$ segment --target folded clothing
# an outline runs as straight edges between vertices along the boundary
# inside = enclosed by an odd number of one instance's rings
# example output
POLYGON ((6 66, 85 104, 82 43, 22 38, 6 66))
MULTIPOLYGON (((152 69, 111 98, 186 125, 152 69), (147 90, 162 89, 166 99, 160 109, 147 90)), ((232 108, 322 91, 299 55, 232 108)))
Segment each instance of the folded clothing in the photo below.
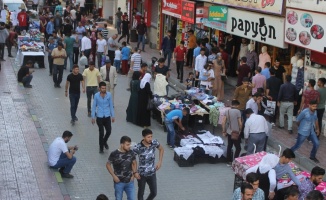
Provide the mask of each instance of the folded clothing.
POLYGON ((181 156, 185 157, 183 158, 187 160, 193 153, 193 149, 188 147, 176 147, 178 148, 174 148, 175 153, 179 156, 183 155, 181 156))

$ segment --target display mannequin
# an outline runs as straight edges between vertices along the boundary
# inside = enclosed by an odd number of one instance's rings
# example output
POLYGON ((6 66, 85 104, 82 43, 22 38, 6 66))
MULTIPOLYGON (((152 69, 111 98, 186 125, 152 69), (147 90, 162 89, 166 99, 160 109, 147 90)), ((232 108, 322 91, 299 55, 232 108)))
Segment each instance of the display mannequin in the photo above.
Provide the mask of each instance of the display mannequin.
POLYGON ((267 62, 271 62, 271 58, 267 51, 267 46, 263 46, 261 49, 261 54, 259 56, 259 62, 258 66, 262 68, 263 70, 265 67, 265 63, 267 62))
POLYGON ((300 107, 302 97, 302 93, 304 86, 304 71, 302 55, 299 51, 296 55, 291 58, 292 68, 292 72, 291 77, 292 75, 292 79, 291 83, 296 86, 296 89, 298 94, 297 105, 294 106, 293 115, 294 116, 293 119, 295 122, 297 114, 300 107))
MULTIPOLYGON (((247 60, 247 64, 251 69, 251 70, 253 73, 258 65, 258 56, 256 52, 254 51, 255 47, 252 43, 248 45, 248 50, 249 50, 246 55, 247 60)), ((251 74, 253 74, 252 72, 251 74)))

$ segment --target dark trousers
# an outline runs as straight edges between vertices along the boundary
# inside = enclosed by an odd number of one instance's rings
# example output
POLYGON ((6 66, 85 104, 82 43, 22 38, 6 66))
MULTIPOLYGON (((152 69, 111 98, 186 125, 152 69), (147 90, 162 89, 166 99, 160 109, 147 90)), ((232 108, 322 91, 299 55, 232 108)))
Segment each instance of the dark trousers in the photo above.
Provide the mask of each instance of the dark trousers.
POLYGON ((294 106, 293 112, 293 116, 297 116, 298 112, 298 111, 300 108, 302 97, 302 95, 299 95, 300 90, 297 90, 297 94, 298 98, 297 101, 297 105, 294 106))
POLYGON ((168 68, 170 68, 171 59, 173 51, 169 50, 171 49, 167 49, 163 51, 164 57, 164 59, 168 61, 168 68))
POLYGON ((127 42, 129 45, 129 40, 130 34, 129 36, 129 31, 127 32, 122 32, 122 34, 120 38, 118 40, 119 43, 121 39, 125 37, 127 37, 127 42))
POLYGON ((320 131, 321 134, 322 126, 322 122, 323 116, 325 109, 325 108, 321 109, 317 109, 317 112, 318 124, 320 131))
POLYGON ((180 81, 183 81, 183 71, 184 61, 176 61, 177 70, 177 74, 179 78, 180 76, 180 81))
POLYGON ((111 133, 111 118, 109 117, 102 117, 104 118, 97 117, 96 122, 98 126, 99 130, 99 142, 100 150, 103 150, 104 144, 107 144, 107 141, 111 133), (105 136, 104 134, 104 127, 106 131, 106 132, 105 136))
POLYGON ((194 83, 195 87, 199 87, 199 80, 198 82, 200 72, 197 74, 199 75, 195 75, 196 80, 195 81, 195 85, 194 83))
POLYGON ((88 86, 86 87, 87 103, 87 107, 89 114, 91 111, 91 99, 95 97, 94 96, 98 90, 97 86, 88 86))
POLYGON ((279 113, 279 106, 278 108, 277 103, 275 107, 275 112, 273 116, 270 117, 270 122, 274 122, 272 123, 276 124, 276 120, 279 113))
POLYGON ((7 45, 8 55, 9 56, 13 56, 11 54, 11 50, 13 45, 11 44, 9 43, 11 42, 7 42, 6 47, 7 45))
POLYGON ((79 50, 79 48, 77 47, 73 47, 73 64, 78 64, 79 50))
POLYGON ((76 119, 76 112, 78 107, 80 96, 80 94, 70 93, 69 96, 70 102, 70 106, 71 118, 72 120, 76 119))
POLYGON ((114 61, 115 55, 115 51, 109 50, 108 51, 108 56, 110 59, 111 63, 115 62, 114 61))
POLYGON ((53 59, 51 55, 49 57, 48 55, 49 68, 49 72, 52 76, 53 72, 53 59))
POLYGON ((186 66, 188 66, 192 67, 193 61, 193 53, 194 49, 188 49, 187 53, 187 57, 186 66))
POLYGON ((0 43, 0 59, 4 59, 4 55, 5 43, 0 43))
POLYGON ((236 149, 234 154, 234 158, 235 158, 239 157, 241 150, 241 137, 238 138, 238 140, 233 140, 231 139, 231 135, 228 134, 228 138, 227 153, 227 158, 229 162, 232 162, 233 161, 232 154, 232 149, 233 145, 234 145, 236 149))
MULTIPOLYGON (((89 61, 89 57, 91 52, 91 49, 86 49, 85 51, 84 49, 84 54, 87 58, 88 62, 89 61)), ((88 65, 87 66, 88 68, 88 65)))
POLYGON ((146 200, 152 200, 156 197, 157 193, 157 187, 156 174, 155 174, 151 176, 139 176, 142 177, 138 180, 138 200, 143 200, 144 192, 146 184, 147 183, 149 187, 150 191, 150 193, 146 200))
POLYGON ((53 80, 56 85, 60 85, 62 81, 62 80, 64 65, 59 65, 53 64, 53 80))

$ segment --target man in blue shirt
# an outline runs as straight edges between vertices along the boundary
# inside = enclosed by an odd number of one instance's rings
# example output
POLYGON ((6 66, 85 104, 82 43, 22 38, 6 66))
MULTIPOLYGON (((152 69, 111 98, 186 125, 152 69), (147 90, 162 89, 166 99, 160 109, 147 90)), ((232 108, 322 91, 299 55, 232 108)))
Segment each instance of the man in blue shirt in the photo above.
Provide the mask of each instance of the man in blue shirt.
POLYGON ((189 108, 184 108, 182 111, 178 109, 174 110, 173 110, 166 115, 165 119, 165 123, 168 134, 167 135, 167 144, 171 147, 169 148, 174 148, 175 138, 174 122, 176 123, 181 130, 185 130, 185 129, 182 124, 182 120, 183 116, 187 116, 189 113, 189 108))
POLYGON ((269 72, 271 64, 270 62, 266 62, 265 64, 265 68, 261 71, 261 75, 264 75, 266 78, 266 80, 270 78, 270 70, 269 72))
POLYGON ((297 136, 296 144, 290 150, 295 151, 300 148, 303 142, 308 138, 312 141, 313 145, 313 147, 310 154, 310 159, 319 164, 319 160, 316 158, 316 154, 319 147, 319 141, 317 137, 320 133, 319 132, 319 128, 316 109, 317 109, 317 100, 313 100, 309 102, 309 108, 304 109, 299 115, 297 118, 297 122, 299 123, 298 134, 298 138, 297 136))
POLYGON ((47 38, 50 36, 52 36, 54 29, 54 22, 53 24, 54 19, 55 18, 51 17, 49 22, 47 23, 46 30, 47 38))
POLYGON ((107 143, 107 141, 111 133, 111 122, 112 120, 112 124, 115 120, 114 116, 114 111, 111 93, 106 91, 106 83, 104 82, 100 82, 99 84, 99 88, 100 92, 97 92, 94 96, 93 104, 92 109, 92 123, 94 126, 95 120, 95 116, 96 118, 96 122, 99 128, 99 144, 100 148, 99 153, 104 153, 103 151, 103 147, 104 147, 109 150, 109 147, 107 143), (106 131, 106 132, 105 136, 104 134, 104 127, 106 131))
POLYGON ((122 47, 121 52, 122 56, 121 58, 122 62, 121 67, 121 71, 117 72, 122 74, 123 74, 123 75, 128 73, 128 62, 130 54, 130 47, 129 49, 126 45, 128 44, 126 42, 122 42, 122 47))
POLYGON ((200 54, 201 45, 200 47, 201 44, 200 41, 197 41, 197 46, 193 51, 193 63, 192 61, 193 65, 192 67, 196 66, 195 65, 195 61, 196 57, 200 54))

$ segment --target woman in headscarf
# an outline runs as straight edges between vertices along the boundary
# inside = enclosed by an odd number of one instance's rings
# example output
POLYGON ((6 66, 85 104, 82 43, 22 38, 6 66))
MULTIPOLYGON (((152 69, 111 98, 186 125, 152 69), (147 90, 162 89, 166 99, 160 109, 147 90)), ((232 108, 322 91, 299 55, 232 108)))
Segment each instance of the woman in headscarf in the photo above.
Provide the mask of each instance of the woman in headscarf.
POLYGON ((132 79, 130 83, 130 92, 131 92, 128 106, 126 112, 127 116, 126 118, 127 122, 131 122, 135 124, 137 123, 137 119, 138 101, 138 93, 140 89, 140 78, 141 74, 139 71, 135 71, 133 74, 132 79))
POLYGON ((215 80, 214 78, 213 84, 212 95, 217 97, 219 101, 223 101, 224 97, 224 82, 222 79, 223 74, 225 77, 225 66, 224 62, 220 53, 217 54, 217 59, 213 60, 214 70, 215 80))
POLYGON ((248 174, 252 172, 257 173, 259 176, 259 188, 263 190, 265 195, 265 200, 273 200, 275 195, 274 191, 277 183, 276 182, 276 173, 274 169, 275 167, 279 162, 279 157, 274 154, 266 154, 262 159, 259 164, 253 167, 249 168, 246 172, 246 174, 248 174))
POLYGON ((148 73, 146 73, 144 77, 142 79, 140 85, 140 89, 138 93, 138 104, 137 121, 137 125, 141 126, 142 127, 149 127, 151 124, 150 118, 151 112, 150 110, 147 110, 147 107, 149 100, 153 98, 153 96, 150 85, 151 75, 148 73))

